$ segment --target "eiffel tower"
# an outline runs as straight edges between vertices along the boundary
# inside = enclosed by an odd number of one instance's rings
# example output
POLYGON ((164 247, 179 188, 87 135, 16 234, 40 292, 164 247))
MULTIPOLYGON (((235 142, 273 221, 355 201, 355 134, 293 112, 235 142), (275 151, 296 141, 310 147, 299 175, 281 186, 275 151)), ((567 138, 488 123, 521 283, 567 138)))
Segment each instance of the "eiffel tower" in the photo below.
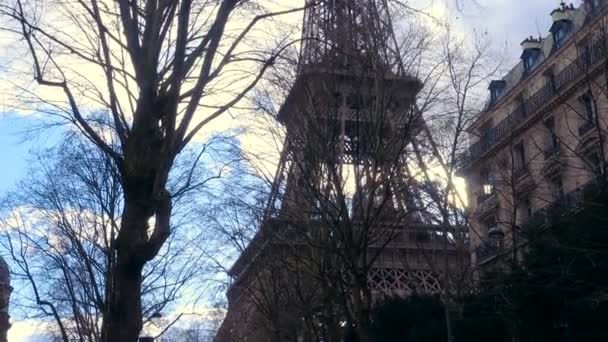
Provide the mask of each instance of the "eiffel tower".
POLYGON ((441 289, 439 272, 433 264, 443 246, 438 237, 441 230, 425 208, 423 186, 411 170, 420 159, 425 123, 415 107, 416 96, 423 86, 417 78, 407 75, 403 67, 386 0, 306 0, 308 5, 304 15, 303 38, 296 79, 276 118, 285 127, 286 137, 263 221, 258 232, 230 270, 232 283, 227 293, 230 308, 214 341, 339 341, 331 333, 321 338, 310 331, 333 315, 340 317, 334 284, 353 282, 358 270, 363 273, 374 300, 390 295, 407 296, 413 293, 439 293, 441 289), (344 254, 356 255, 346 260, 344 254), (351 261, 354 266, 344 269, 351 261))

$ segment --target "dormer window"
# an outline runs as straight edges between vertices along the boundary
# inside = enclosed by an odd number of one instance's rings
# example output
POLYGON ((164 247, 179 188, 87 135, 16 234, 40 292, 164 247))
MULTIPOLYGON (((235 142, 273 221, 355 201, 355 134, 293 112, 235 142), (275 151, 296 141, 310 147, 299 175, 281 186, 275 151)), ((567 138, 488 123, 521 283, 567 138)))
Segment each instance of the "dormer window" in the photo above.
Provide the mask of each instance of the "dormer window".
POLYGON ((502 91, 502 89, 498 89, 500 88, 496 89, 492 89, 491 92, 491 99, 493 103, 496 102, 496 101, 500 95, 502 91))
POLYGON ((531 71, 534 67, 537 61, 539 53, 538 51, 528 51, 528 53, 524 55, 523 59, 524 67, 526 73, 531 71))
POLYGON ((562 26, 557 29, 553 35, 554 37, 555 45, 556 47, 560 47, 563 43, 565 39, 567 33, 566 28, 562 26))
POLYGON ((542 44, 542 40, 529 37, 524 40, 521 44, 523 51, 521 57, 524 69, 524 76, 528 74, 536 65, 539 59, 541 52, 542 44))
POLYGON ((490 103, 492 104, 496 103, 496 102, 502 93, 505 87, 506 83, 505 81, 501 80, 496 80, 491 82, 489 87, 490 93, 490 103))
POLYGON ((555 48, 559 48, 563 45, 566 40, 571 27, 571 20, 559 20, 554 23, 550 30, 552 34, 555 48))

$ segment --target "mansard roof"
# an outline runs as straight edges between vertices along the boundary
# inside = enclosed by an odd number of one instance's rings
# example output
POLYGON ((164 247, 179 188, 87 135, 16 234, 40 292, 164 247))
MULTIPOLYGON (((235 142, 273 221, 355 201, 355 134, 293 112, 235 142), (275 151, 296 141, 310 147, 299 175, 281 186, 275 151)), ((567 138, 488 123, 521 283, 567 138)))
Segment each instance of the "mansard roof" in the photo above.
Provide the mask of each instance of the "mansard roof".
MULTIPOLYGON (((506 96, 512 89, 517 87, 527 76, 523 60, 520 59, 518 63, 500 80, 505 82, 505 85, 499 97, 494 103, 498 102, 502 98, 506 96)), ((526 47, 525 43, 533 40, 538 41, 540 53, 539 54, 533 70, 539 67, 557 51, 555 47, 554 36, 550 33, 549 33, 543 37, 536 38, 530 37, 522 42, 522 46, 525 50, 526 47)), ((569 19, 572 23, 572 30, 566 39, 567 40, 571 39, 584 25, 589 17, 588 7, 583 3, 582 5, 576 8, 567 7, 569 14, 569 19)), ((492 103, 488 100, 486 107, 486 111, 492 103)), ((560 11, 562 10, 559 8, 551 12, 560 11)))

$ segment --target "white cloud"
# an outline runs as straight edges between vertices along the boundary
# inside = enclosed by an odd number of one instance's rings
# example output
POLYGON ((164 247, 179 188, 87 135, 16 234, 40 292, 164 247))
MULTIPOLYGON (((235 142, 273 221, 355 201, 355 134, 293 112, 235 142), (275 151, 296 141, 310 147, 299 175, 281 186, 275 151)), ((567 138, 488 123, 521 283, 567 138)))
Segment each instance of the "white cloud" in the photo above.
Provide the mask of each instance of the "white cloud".
POLYGON ((13 342, 49 342, 48 333, 53 328, 52 324, 47 323, 32 319, 24 320, 13 322, 11 327, 8 332, 8 341, 13 342))
MULTIPOLYGON (((506 43, 511 60, 515 61, 520 52, 519 43, 527 36, 531 35, 546 34, 550 23, 549 11, 558 5, 558 1, 554 0, 513 1, 509 0, 478 0, 478 7, 470 0, 461 12, 452 7, 446 7, 446 0, 416 0, 411 3, 418 8, 440 18, 448 18, 457 22, 460 29, 466 31, 488 32, 496 44, 506 43)), ((14 84, 5 81, 10 80, 16 82, 19 87, 33 87, 31 79, 24 78, 19 80, 14 78, 15 72, 31 75, 31 66, 23 62, 23 50, 15 49, 16 40, 0 34, 0 81, 0 111, 7 111, 7 107, 22 107, 14 102, 14 84)), ((40 336, 49 326, 33 320, 22 320, 14 322, 9 334, 9 341, 34 341, 32 336, 40 336)), ((243 139, 243 146, 252 153, 257 153, 268 148, 276 148, 273 141, 264 140, 254 135, 246 135, 243 139)), ((210 126, 208 130, 226 130, 241 122, 238 118, 233 118, 227 115, 210 126)), ((91 77, 98 84, 103 84, 103 79, 98 71, 87 65, 74 65, 74 70, 91 77)), ((46 98, 57 99, 58 94, 51 91, 44 90, 41 95, 46 98)), ((294 22, 301 19, 299 14, 295 14, 283 20, 294 22)), ((167 317, 176 317, 178 312, 189 312, 184 308, 179 308, 167 317)), ((271 170, 276 161, 272 159, 263 169, 271 170)), ((200 139, 207 138, 207 131, 200 139)), ((459 183, 458 188, 462 189, 463 185, 459 183)), ((203 318, 207 311, 203 310, 203 318)), ((578 0, 575 5, 581 4, 578 0)))

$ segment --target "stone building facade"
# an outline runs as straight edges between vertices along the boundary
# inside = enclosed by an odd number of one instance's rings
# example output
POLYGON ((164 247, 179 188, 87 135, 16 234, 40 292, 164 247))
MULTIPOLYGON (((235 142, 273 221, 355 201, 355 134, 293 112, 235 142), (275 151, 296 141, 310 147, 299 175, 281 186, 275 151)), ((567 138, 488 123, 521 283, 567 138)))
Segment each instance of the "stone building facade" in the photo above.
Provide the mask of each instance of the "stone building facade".
POLYGON ((7 342, 7 336, 10 326, 9 303, 10 295, 12 291, 12 287, 10 285, 10 271, 8 266, 6 262, 0 256, 0 342, 7 342))
POLYGON ((471 241, 472 263, 480 266, 490 264, 500 255, 520 256, 518 246, 524 246, 526 225, 541 224, 551 212, 569 210, 580 204, 586 189, 593 187, 598 177, 606 173, 606 133, 608 114, 608 14, 608 0, 586 0, 579 7, 563 3, 550 14, 554 22, 545 37, 527 37, 521 44, 522 50, 521 61, 501 79, 492 81, 489 86, 489 99, 485 109, 476 117, 469 129, 471 146, 460 158, 459 174, 466 179, 471 219, 471 241))

